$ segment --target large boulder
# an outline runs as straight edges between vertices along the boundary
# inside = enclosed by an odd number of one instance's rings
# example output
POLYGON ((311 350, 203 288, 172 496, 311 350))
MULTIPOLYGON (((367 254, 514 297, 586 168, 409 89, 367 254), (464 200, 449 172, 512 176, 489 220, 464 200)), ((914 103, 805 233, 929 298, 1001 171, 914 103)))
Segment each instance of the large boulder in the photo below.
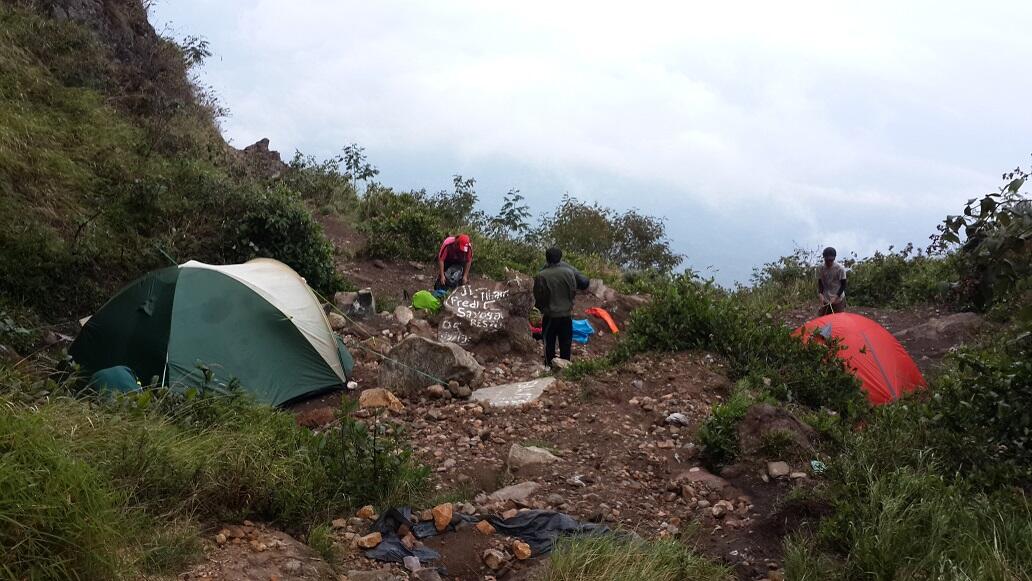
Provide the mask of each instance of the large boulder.
POLYGON ((379 376, 379 383, 383 386, 401 393, 415 393, 431 385, 441 383, 446 385, 452 381, 475 387, 483 383, 484 370, 471 354, 455 344, 437 341, 413 334, 390 350, 380 367, 379 376))
POLYGON ((439 328, 439 339, 466 347, 492 347, 501 352, 513 351, 527 353, 536 351, 537 347, 529 332, 528 317, 533 306, 533 280, 522 276, 514 276, 505 282, 462 286, 451 293, 443 303, 443 316, 439 328))

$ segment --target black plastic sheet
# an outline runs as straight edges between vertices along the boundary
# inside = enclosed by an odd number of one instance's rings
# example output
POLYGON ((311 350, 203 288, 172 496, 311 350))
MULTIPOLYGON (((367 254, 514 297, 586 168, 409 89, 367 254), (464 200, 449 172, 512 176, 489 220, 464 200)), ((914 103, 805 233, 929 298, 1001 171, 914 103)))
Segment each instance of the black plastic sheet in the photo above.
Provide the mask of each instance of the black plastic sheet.
MULTIPOLYGON (((520 539, 528 544, 535 556, 548 554, 553 550, 556 541, 562 536, 597 535, 610 533, 610 529, 605 524, 583 523, 564 513, 536 510, 521 512, 509 519, 491 516, 485 518, 500 534, 520 539)), ((433 522, 418 522, 413 519, 412 509, 407 507, 386 510, 371 527, 372 532, 380 532, 384 540, 376 548, 366 550, 365 555, 369 558, 386 562, 402 562, 405 556, 415 556, 423 563, 431 563, 440 559, 440 554, 433 550, 425 548, 407 549, 401 542, 397 529, 405 524, 416 538, 422 539, 452 532, 459 523, 475 524, 480 518, 456 513, 446 531, 438 532, 433 522)))

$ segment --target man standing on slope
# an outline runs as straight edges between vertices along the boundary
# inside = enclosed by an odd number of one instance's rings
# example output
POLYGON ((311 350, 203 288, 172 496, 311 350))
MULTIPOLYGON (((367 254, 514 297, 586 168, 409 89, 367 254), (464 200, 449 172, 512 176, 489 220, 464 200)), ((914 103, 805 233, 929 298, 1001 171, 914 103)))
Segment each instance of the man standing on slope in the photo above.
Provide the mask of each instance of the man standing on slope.
POLYGON ((557 342, 559 349, 559 357, 567 361, 571 360, 571 354, 573 331, 572 314, 576 291, 586 289, 589 282, 587 278, 570 265, 562 261, 562 253, 559 248, 553 247, 546 251, 546 265, 535 277, 533 292, 536 306, 542 313, 542 331, 545 347, 545 365, 550 366, 555 356, 557 342))
POLYGON ((459 286, 468 284, 469 276, 473 258, 473 251, 469 236, 465 233, 460 235, 446 238, 440 247, 437 259, 438 272, 434 290, 453 290, 459 286))
POLYGON ((824 248, 823 255, 824 263, 817 268, 817 277, 820 305, 819 316, 846 311, 845 295, 847 283, 846 271, 844 267, 836 261, 837 252, 833 247, 824 248))

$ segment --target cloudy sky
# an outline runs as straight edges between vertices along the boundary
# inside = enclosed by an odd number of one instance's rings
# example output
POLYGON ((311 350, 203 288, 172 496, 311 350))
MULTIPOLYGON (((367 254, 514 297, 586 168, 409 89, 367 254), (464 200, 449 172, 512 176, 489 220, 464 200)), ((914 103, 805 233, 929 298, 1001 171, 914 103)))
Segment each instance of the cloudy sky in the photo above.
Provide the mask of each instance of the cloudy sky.
POLYGON ((215 54, 200 73, 232 113, 223 123, 227 138, 239 148, 266 136, 287 158, 295 150, 327 157, 351 141, 363 145, 387 186, 447 190, 455 173, 475 177, 485 210, 494 211, 509 188, 519 188, 537 213, 550 208, 565 193, 621 209, 634 208, 666 218, 675 248, 687 256, 687 264, 728 283, 747 280, 752 267, 801 247, 833 246, 862 255, 909 241, 924 244, 938 222, 969 198, 998 187, 1001 172, 1028 163, 1032 145, 1032 33, 1032 2, 879 1, 585 2, 396 1, 290 0, 159 0, 151 14, 156 28, 179 38, 192 34, 208 39, 215 54))

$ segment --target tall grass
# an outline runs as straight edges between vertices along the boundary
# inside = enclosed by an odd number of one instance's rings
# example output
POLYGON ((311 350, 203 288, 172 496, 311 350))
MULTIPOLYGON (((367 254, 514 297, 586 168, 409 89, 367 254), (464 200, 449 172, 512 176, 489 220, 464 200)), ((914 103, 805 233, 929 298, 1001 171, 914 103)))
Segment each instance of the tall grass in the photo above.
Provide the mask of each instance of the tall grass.
POLYGON ((786 572, 791 579, 957 579, 1000 580, 1027 579, 1032 573, 1032 508, 1026 496, 1006 491, 988 495, 973 492, 962 483, 952 483, 932 467, 902 468, 886 473, 872 472, 868 466, 859 463, 853 467, 855 484, 863 493, 838 499, 836 514, 821 524, 816 543, 810 538, 791 539, 787 546, 786 572))
POLYGON ((929 386, 930 397, 914 398, 875 410, 862 431, 847 434, 827 474, 827 494, 835 513, 822 523, 815 538, 798 538, 788 545, 788 571, 791 578, 898 579, 1032 579, 1032 505, 1028 497, 1028 404, 1032 373, 1028 336, 1016 330, 1017 337, 1004 336, 988 345, 969 348, 954 356, 929 386))
POLYGON ((0 553, 4 554, 2 571, 12 577, 110 579, 135 576, 142 572, 175 572, 197 554, 199 530, 220 522, 254 518, 274 523, 289 530, 302 531, 360 505, 409 502, 425 494, 427 471, 415 464, 388 424, 367 428, 347 416, 349 408, 341 410, 342 428, 317 435, 297 426, 292 415, 239 398, 209 397, 190 399, 146 395, 114 401, 85 401, 56 396, 28 405, 0 398, 0 553))
POLYGON ((610 536, 587 536, 560 540, 551 556, 543 581, 681 581, 685 580, 706 581, 727 581, 734 578, 730 571, 698 555, 687 546, 676 540, 660 540, 654 541, 626 540, 610 536))

